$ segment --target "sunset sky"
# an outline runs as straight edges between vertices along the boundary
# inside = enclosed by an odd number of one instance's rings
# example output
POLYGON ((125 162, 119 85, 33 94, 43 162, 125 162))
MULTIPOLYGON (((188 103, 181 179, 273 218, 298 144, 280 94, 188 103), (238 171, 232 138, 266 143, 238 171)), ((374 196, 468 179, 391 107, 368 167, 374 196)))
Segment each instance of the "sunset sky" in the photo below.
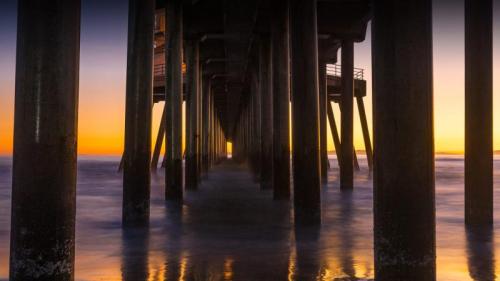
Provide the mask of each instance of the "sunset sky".
MULTIPOLYGON (((127 21, 128 1, 106 0, 82 0, 81 52, 79 106, 79 138, 78 149, 80 154, 120 154, 123 146, 124 126, 127 21)), ((464 53, 463 0, 450 1, 438 0, 434 6, 434 64, 435 140, 437 152, 463 152, 464 116, 464 53)), ((0 4, 0 154, 10 154, 12 150, 16 35, 16 2, 12 0, 2 0, 0 4)), ((364 99, 371 128, 371 68, 370 33, 364 43, 356 44, 355 55, 355 67, 364 68, 368 86, 368 97, 364 99)), ((500 108, 500 0, 495 0, 494 51, 494 109, 500 108)), ((494 110, 494 150, 500 150, 500 111, 494 110)), ((355 149, 363 149, 363 142, 356 109, 355 107, 355 149)), ((153 133, 155 136, 161 113, 160 106, 155 106, 154 111, 153 133)), ((329 134, 329 149, 333 151, 333 143, 329 134)), ((338 108, 335 109, 336 119, 340 119, 338 108)))

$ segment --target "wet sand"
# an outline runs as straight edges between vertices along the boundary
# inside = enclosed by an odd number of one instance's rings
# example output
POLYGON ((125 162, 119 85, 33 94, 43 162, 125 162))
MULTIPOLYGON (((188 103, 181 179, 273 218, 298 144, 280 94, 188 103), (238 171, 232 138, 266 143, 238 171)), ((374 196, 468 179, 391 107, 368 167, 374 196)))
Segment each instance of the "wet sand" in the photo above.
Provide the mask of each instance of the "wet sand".
MULTIPOLYGON (((374 274, 373 251, 372 183, 365 161, 361 160, 361 171, 355 173, 355 190, 350 193, 341 193, 338 186, 338 170, 335 158, 330 158, 332 167, 329 173, 329 184, 323 187, 322 194, 323 221, 321 228, 296 231, 293 225, 293 211, 289 203, 272 201, 272 191, 261 191, 245 167, 228 161, 214 168, 197 191, 187 191, 184 204, 166 203, 163 199, 163 172, 153 176, 150 229, 137 229, 121 230, 121 174, 116 172, 119 158, 80 157, 78 176, 76 254, 76 280, 271 280, 371 280, 374 274)), ((500 249, 500 209, 496 208, 495 228, 490 231, 466 230, 463 223, 463 158, 458 156, 438 156, 436 164, 437 256, 437 276, 440 281, 463 280, 494 280, 496 269, 496 249, 500 249)), ((10 219, 11 158, 0 158, 0 280, 8 278, 8 246, 10 219)), ((500 158, 495 163, 495 186, 500 182, 500 158)), ((495 190, 495 202, 500 202, 500 191, 495 190)))

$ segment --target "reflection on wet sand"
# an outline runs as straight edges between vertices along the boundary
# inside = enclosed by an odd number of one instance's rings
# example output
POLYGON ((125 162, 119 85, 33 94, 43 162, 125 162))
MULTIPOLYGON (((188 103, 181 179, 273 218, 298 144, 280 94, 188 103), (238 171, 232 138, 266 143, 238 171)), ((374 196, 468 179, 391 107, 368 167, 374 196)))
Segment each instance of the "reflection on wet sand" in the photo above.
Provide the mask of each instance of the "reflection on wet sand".
POLYGON ((293 280, 316 280, 321 276, 319 243, 318 243, 320 236, 320 231, 319 227, 314 227, 297 228, 295 230, 295 242, 296 246, 295 261, 295 271, 293 280))
POLYGON ((248 183, 251 178, 239 167, 231 173, 211 174, 210 179, 201 186, 199 190, 187 192, 184 205, 180 207, 168 202, 165 209, 166 222, 159 230, 162 236, 159 242, 165 258, 164 280, 169 281, 192 280, 287 280, 291 230, 290 206, 288 202, 273 202, 271 192, 260 192, 257 185, 248 183))
POLYGON ((183 250, 183 239, 184 225, 183 221, 184 215, 184 207, 175 202, 166 202, 165 207, 166 217, 170 227, 165 226, 163 230, 164 236, 163 247, 165 259, 165 263, 164 280, 169 281, 186 281, 186 269, 188 262, 187 254, 183 250))
POLYGON ((149 280, 149 265, 148 261, 149 243, 149 227, 138 227, 136 228, 124 228, 122 231, 122 263, 121 268, 123 281, 145 281, 149 280))
POLYGON ((339 224, 342 226, 338 234, 340 239, 340 250, 339 254, 341 270, 345 276, 336 278, 333 280, 340 281, 350 281, 359 280, 356 275, 356 271, 354 264, 353 250, 355 247, 355 234, 353 230, 354 207, 353 204, 353 191, 346 190, 348 191, 342 191, 340 195, 340 203, 339 224))
MULTIPOLYGON (((336 165, 330 172, 329 184, 322 189, 322 226, 317 229, 296 229, 293 225, 293 211, 289 203, 272 201, 272 191, 260 190, 244 167, 225 164, 217 166, 197 191, 188 191, 183 206, 163 201, 163 175, 161 171, 153 178, 150 228, 121 229, 121 175, 116 172, 116 161, 87 160, 79 162, 77 217, 76 267, 75 280, 80 281, 104 280, 109 281, 281 281, 362 281, 373 280, 373 228, 371 180, 365 170, 356 174, 355 189, 351 192, 341 192, 338 187, 336 165)), ((500 222, 496 221, 497 229, 466 229, 463 225, 463 159, 446 159, 437 161, 437 241, 438 255, 437 272, 439 281, 495 281, 496 268, 495 249, 500 249, 496 242, 500 241, 500 222)), ((0 227, 0 280, 7 280, 8 242, 8 224, 2 223, 0 227)), ((0 162, 0 206, 4 211, 10 199, 10 185, 4 162, 0 162)), ((11 214, 7 212, 0 212, 0 222, 6 222, 11 214)), ((496 184, 500 184, 500 174, 495 174, 496 184)), ((496 191, 496 200, 500 203, 500 190, 496 191)), ((500 161, 496 160, 496 170, 500 170, 500 161)))
POLYGON ((496 279, 495 272, 494 240, 492 227, 466 227, 467 262, 470 277, 475 281, 492 281, 496 279))
POLYGON ((336 279, 339 280, 356 280, 356 272, 354 267, 354 263, 352 253, 354 246, 354 233, 352 233, 353 214, 353 210, 352 191, 347 191, 341 192, 340 219, 340 223, 343 229, 339 234, 341 242, 341 248, 340 255, 341 265, 342 271, 346 274, 349 279, 336 279))

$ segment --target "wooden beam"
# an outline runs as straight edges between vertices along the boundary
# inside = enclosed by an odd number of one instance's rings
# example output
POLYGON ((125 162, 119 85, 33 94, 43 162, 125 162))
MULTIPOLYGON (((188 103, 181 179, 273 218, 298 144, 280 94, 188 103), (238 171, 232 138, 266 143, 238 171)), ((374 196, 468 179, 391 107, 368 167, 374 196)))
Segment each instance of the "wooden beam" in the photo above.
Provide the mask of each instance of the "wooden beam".
POLYGON ((151 166, 153 172, 156 172, 157 166, 159 161, 159 157, 161 152, 161 148, 163 144, 163 142, 165 138, 165 129, 166 115, 165 117, 166 111, 166 104, 164 104, 164 108, 162 114, 160 123, 157 136, 153 153, 152 157, 151 166))
POLYGON ((329 100, 327 103, 327 114, 334 143, 335 151, 337 157, 337 161, 340 168, 341 157, 340 159, 340 140, 338 130, 336 125, 333 111, 331 106, 331 102, 329 100))
POLYGON ((364 103, 362 97, 356 97, 357 104, 360 118, 360 122, 361 124, 365 148, 369 170, 372 171, 373 169, 373 154, 372 149, 369 132, 367 120, 364 103))

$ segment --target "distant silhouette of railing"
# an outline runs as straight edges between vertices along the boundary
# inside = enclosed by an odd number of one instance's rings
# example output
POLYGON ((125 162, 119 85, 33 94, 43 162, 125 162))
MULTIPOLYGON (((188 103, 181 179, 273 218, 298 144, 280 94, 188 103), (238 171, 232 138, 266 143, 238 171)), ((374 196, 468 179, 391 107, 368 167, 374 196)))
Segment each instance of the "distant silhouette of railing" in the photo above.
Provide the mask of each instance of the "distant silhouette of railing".
MULTIPOLYGON (((331 76, 340 77, 342 76, 341 65, 335 64, 336 65, 331 64, 327 64, 327 75, 331 76)), ((165 75, 165 65, 163 64, 157 64, 155 65, 154 66, 154 77, 164 77, 165 75)), ((354 68, 354 79, 357 80, 364 80, 364 69, 358 68, 354 68)), ((185 65, 183 65, 183 74, 185 74, 185 65)))
POLYGON ((163 64, 158 64, 154 65, 154 77, 165 76, 165 65, 163 64))
MULTIPOLYGON (((341 65, 337 64, 327 64, 327 75, 332 76, 340 77, 342 76, 341 65)), ((354 79, 357 80, 364 80, 364 69, 356 68, 354 68, 354 79)))
MULTIPOLYGON (((154 73, 154 78, 156 79, 165 77, 165 64, 161 63, 163 64, 155 64, 154 66, 153 75, 154 73)), ((182 72, 184 76, 186 73, 186 66, 183 62, 182 68, 182 72)))

